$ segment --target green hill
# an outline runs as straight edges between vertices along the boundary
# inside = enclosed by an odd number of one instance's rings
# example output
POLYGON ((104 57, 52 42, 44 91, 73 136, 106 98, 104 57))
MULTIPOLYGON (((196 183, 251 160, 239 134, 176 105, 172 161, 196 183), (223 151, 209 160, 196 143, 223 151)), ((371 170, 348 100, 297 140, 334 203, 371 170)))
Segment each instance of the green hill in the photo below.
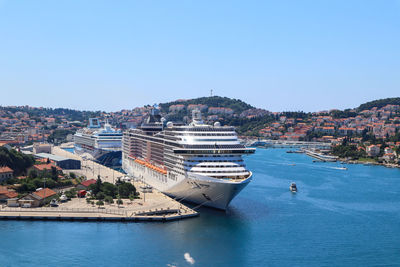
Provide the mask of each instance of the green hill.
POLYGON ((400 97, 397 97, 393 98, 388 98, 371 101, 360 105, 357 109, 358 111, 367 110, 368 110, 374 107, 380 108, 385 106, 388 105, 400 105, 400 97))
POLYGON ((227 97, 213 96, 211 97, 204 97, 182 101, 176 101, 165 103, 160 103, 159 105, 161 109, 162 112, 167 113, 169 112, 169 108, 171 105, 182 104, 186 106, 190 104, 203 104, 208 106, 209 107, 219 107, 230 108, 237 114, 239 114, 245 110, 249 109, 254 108, 254 107, 238 99, 232 99, 227 97))

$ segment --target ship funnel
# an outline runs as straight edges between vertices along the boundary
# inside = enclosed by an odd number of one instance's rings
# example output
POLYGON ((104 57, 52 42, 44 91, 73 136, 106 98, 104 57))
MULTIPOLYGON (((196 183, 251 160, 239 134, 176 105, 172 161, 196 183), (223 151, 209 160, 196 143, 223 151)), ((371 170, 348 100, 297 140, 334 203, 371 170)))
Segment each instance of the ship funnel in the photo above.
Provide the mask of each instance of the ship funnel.
POLYGON ((203 124, 202 117, 200 110, 196 109, 195 108, 192 112, 192 123, 196 125, 203 124))

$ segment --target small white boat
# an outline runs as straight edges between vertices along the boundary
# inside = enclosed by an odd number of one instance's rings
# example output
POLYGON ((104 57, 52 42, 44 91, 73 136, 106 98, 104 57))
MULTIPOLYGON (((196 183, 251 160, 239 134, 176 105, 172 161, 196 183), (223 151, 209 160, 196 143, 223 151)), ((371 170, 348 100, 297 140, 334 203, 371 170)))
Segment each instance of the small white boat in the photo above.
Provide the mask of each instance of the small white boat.
POLYGON ((297 188, 296 183, 292 182, 289 188, 292 193, 296 193, 297 192, 297 188))

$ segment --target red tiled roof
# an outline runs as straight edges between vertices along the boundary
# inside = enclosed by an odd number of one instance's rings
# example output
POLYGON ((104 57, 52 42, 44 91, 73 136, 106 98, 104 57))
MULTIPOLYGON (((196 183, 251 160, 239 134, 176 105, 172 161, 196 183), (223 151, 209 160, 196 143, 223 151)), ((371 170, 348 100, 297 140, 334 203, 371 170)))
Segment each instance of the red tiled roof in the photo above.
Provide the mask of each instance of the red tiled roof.
POLYGON ((57 170, 63 170, 59 167, 54 165, 55 164, 50 163, 48 164, 39 164, 32 166, 36 169, 40 171, 47 170, 51 170, 51 167, 56 167, 57 170))
POLYGON ((5 186, 0 186, 0 194, 2 194, 8 192, 8 188, 5 186))
POLYGON ((56 193, 56 192, 48 188, 45 188, 41 190, 36 192, 33 192, 33 194, 43 199, 44 198, 50 197, 57 194, 56 193))
POLYGON ((3 166, 5 167, 0 167, 0 173, 6 173, 13 172, 13 170, 7 166, 3 166))
POLYGON ((89 180, 83 181, 81 184, 86 187, 90 186, 91 184, 95 184, 96 182, 96 180, 95 179, 91 179, 89 180))
POLYGON ((18 193, 14 191, 9 191, 5 194, 7 198, 16 198, 18 195, 18 193))

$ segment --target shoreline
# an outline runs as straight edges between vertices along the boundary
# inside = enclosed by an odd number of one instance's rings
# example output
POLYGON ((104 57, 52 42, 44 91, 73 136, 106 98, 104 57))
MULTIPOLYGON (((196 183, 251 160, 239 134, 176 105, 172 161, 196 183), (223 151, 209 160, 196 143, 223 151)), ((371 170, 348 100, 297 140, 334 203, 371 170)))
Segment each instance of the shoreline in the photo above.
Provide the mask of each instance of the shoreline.
POLYGON ((354 159, 350 159, 340 158, 337 160, 342 163, 351 164, 361 164, 367 166, 381 166, 389 168, 400 168, 400 166, 399 164, 389 163, 382 163, 371 161, 362 161, 354 159))
MULTIPOLYGON (((388 168, 400 168, 400 164, 390 163, 381 163, 374 161, 362 161, 354 159, 349 159, 341 158, 339 157, 336 162, 338 162, 348 164, 361 164, 367 166, 382 166, 388 168)), ((288 149, 293 148, 288 146, 286 147, 259 147, 257 148, 266 149, 288 149)), ((319 160, 322 162, 331 162, 329 161, 319 160)), ((289 152, 292 153, 301 153, 299 152, 289 152)), ((333 156, 335 155, 329 154, 329 156, 333 156)), ((307 153, 302 152, 302 154, 306 154, 307 153)))

